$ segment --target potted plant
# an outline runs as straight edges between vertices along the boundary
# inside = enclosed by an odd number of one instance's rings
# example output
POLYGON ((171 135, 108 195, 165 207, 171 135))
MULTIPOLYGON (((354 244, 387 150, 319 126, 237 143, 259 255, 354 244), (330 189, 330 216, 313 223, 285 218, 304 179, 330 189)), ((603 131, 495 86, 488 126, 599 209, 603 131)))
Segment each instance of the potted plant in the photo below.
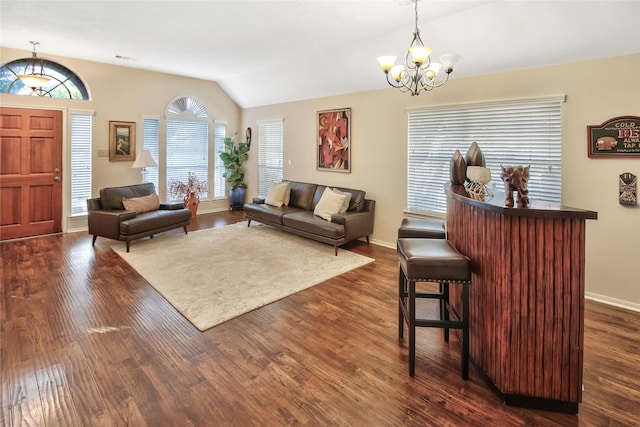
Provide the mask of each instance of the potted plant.
POLYGON ((169 191, 171 195, 183 199, 186 207, 192 211, 192 219, 196 218, 197 211, 200 200, 199 197, 208 192, 208 186, 206 181, 200 180, 194 172, 188 172, 188 178, 186 182, 179 180, 171 180, 169 187, 169 191))
POLYGON ((223 175, 226 179, 229 185, 230 197, 230 210, 241 210, 244 203, 247 186, 244 181, 244 172, 242 167, 248 158, 248 154, 250 147, 248 143, 237 143, 233 141, 237 133, 234 133, 233 137, 224 139, 225 151, 220 153, 220 159, 222 160, 225 170, 223 175))

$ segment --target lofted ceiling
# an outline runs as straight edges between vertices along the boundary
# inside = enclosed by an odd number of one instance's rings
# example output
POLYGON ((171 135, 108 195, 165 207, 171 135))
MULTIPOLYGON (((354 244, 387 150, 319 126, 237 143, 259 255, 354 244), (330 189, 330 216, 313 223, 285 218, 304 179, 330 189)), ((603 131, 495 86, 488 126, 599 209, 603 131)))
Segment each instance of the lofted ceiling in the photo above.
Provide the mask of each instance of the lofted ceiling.
MULTIPOLYGON (((38 56, 57 55, 217 81, 242 108, 387 88, 387 84, 375 58, 382 55, 395 55, 403 59, 412 36, 414 24, 414 5, 411 0, 235 1, 58 1, 0 1, 0 46, 31 50, 30 40, 39 41, 38 56)), ((640 53, 640 0, 550 0, 509 1, 503 0, 420 0, 418 4, 420 31, 425 44, 433 49, 435 59, 445 53, 458 53, 464 58, 451 79, 622 55, 640 53)), ((612 75, 603 69, 601 85, 612 75)))

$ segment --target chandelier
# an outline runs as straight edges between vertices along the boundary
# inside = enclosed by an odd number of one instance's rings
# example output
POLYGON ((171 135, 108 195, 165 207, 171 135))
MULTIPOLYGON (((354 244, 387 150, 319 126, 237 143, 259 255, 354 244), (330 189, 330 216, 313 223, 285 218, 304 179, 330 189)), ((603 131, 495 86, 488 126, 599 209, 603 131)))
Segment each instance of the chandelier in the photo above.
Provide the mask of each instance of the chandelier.
POLYGON ((44 63, 42 59, 37 58, 36 47, 40 43, 36 41, 29 41, 33 46, 32 56, 28 61, 23 74, 18 74, 17 76, 26 86, 31 88, 35 92, 37 88, 41 87, 48 82, 49 82, 50 78, 44 74, 44 63), (35 72, 37 67, 39 67, 39 73, 35 72))
POLYGON ((417 0, 411 0, 415 5, 415 27, 412 40, 407 53, 404 64, 395 65, 396 56, 382 56, 377 59, 386 76, 389 85, 403 92, 409 92, 414 96, 419 95, 421 90, 431 91, 435 88, 443 85, 448 80, 450 75, 461 59, 460 55, 452 54, 441 55, 441 63, 431 62, 432 49, 424 46, 418 27, 418 19, 417 0), (441 69, 445 72, 446 76, 442 78, 441 69))

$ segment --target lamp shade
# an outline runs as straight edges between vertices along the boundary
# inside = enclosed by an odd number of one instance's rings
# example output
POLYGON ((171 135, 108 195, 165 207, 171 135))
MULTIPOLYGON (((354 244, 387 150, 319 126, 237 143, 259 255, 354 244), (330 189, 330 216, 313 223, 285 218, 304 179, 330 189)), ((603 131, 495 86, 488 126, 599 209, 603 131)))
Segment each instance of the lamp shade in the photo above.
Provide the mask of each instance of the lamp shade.
POLYGON ((148 150, 142 150, 137 153, 135 162, 133 163, 132 168, 140 168, 153 167, 157 167, 157 164, 152 157, 148 150))
POLYGON ((20 74, 16 76, 27 86, 32 88, 41 87, 51 80, 49 77, 43 75, 31 74, 20 74))

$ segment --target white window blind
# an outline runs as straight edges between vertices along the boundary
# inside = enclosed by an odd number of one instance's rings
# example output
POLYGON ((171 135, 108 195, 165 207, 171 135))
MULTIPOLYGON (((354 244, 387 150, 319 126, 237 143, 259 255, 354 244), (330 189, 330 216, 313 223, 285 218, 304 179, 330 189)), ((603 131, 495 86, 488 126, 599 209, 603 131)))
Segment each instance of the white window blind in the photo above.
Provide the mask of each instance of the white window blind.
POLYGON ((209 186, 210 190, 213 189, 213 198, 222 198, 226 196, 225 183, 225 178, 223 177, 224 167, 222 160, 220 158, 220 153, 224 152, 225 150, 224 140, 226 136, 226 122, 216 121, 214 123, 214 151, 215 155, 214 168, 213 186, 209 186))
POLYGON ((258 122, 258 142, 259 146, 258 153, 258 194, 262 196, 267 196, 271 182, 278 182, 282 180, 283 176, 283 119, 276 119, 274 120, 266 120, 258 122))
POLYGON ((530 165, 529 194, 531 199, 560 202, 561 192, 561 106, 565 96, 551 98, 483 104, 472 104, 429 108, 413 109, 408 112, 408 163, 407 210, 416 213, 446 213, 446 199, 443 188, 449 181, 449 163, 456 149, 464 156, 472 142, 477 142, 484 154, 487 167, 491 170, 492 178, 489 188, 502 188, 500 177, 500 165, 530 165))
POLYGON ((91 196, 91 170, 92 172, 91 157, 92 121, 92 113, 71 113, 71 215, 87 213, 87 201, 91 196))
MULTIPOLYGON (((143 123, 144 140, 143 141, 143 148, 149 151, 156 164, 160 165, 159 160, 158 148, 159 144, 159 120, 152 118, 144 118, 143 123)), ((158 167, 146 168, 149 182, 153 183, 156 189, 156 193, 160 191, 159 186, 158 167)))
MULTIPOLYGON (((167 120, 167 140, 166 147, 167 151, 166 166, 166 176, 167 188, 170 188, 171 181, 175 180, 179 180, 185 183, 187 182, 189 172, 194 172, 199 180, 204 181, 208 179, 208 123, 203 121, 171 120, 167 120)), ((208 194, 200 196, 202 198, 209 198, 208 194)), ((167 194, 169 199, 176 197, 167 194)))

